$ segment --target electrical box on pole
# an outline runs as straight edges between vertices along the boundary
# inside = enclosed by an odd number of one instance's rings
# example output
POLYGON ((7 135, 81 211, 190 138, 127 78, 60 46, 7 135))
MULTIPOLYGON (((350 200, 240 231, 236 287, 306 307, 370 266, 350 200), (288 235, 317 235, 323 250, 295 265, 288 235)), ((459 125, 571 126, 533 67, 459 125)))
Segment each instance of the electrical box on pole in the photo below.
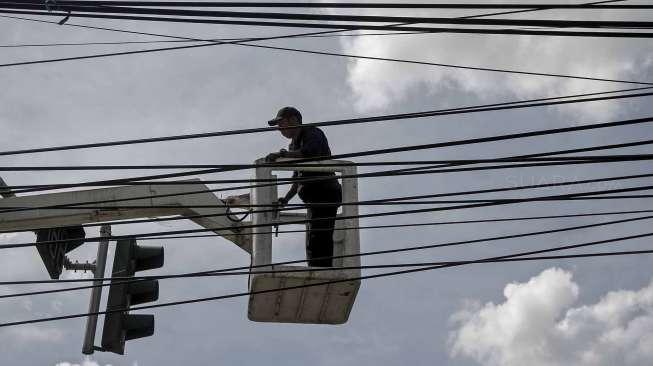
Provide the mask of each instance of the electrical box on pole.
POLYGON ((159 291, 158 280, 147 280, 125 283, 129 281, 123 277, 133 277, 136 272, 163 267, 164 253, 163 247, 138 246, 135 239, 117 240, 112 277, 119 277, 123 279, 113 279, 110 287, 107 305, 108 312, 105 317, 102 339, 102 350, 124 355, 125 341, 150 336, 154 334, 154 316, 150 314, 129 314, 130 306, 158 300, 159 291))

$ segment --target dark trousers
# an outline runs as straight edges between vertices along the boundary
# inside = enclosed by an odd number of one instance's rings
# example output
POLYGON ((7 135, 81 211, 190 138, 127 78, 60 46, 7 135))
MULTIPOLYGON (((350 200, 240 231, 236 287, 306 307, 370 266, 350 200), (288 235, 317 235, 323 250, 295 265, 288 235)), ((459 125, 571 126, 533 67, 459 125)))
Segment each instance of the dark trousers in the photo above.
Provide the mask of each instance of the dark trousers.
POLYGON ((336 214, 342 200, 341 187, 338 183, 321 186, 317 189, 311 187, 310 192, 301 192, 305 194, 300 194, 307 205, 307 217, 310 221, 307 226, 306 245, 306 253, 309 266, 324 267, 331 267, 334 249, 333 236, 336 214), (316 259, 322 257, 328 257, 324 259, 316 259), (323 203, 331 203, 327 205, 323 203))
POLYGON ((308 207, 308 218, 312 221, 308 224, 308 228, 306 244, 306 253, 309 266, 324 267, 332 267, 332 258, 316 259, 323 257, 332 257, 334 248, 333 237, 335 222, 335 217, 339 206, 316 206, 308 207))

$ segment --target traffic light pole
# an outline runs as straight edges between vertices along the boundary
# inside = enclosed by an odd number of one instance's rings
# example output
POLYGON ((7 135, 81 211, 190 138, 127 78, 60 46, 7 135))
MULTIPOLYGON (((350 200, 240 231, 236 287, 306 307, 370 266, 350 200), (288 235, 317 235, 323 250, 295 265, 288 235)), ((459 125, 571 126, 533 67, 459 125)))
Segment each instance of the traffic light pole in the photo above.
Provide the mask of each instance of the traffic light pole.
MULTIPOLYGON (((88 355, 93 354, 96 349, 94 345, 98 316, 93 314, 87 318, 86 328, 83 346, 82 353, 88 355)), ((105 267, 107 256, 109 239, 104 239, 99 242, 96 263, 96 267, 94 271, 94 278, 103 278, 105 273, 105 267)), ((103 286, 93 287, 91 294, 89 306, 89 313, 94 313, 99 311, 99 310, 103 286)), ((100 231, 100 237, 107 238, 111 236, 111 229, 110 225, 102 225, 100 231)), ((94 285, 100 285, 104 282, 101 280, 94 281, 94 285)))

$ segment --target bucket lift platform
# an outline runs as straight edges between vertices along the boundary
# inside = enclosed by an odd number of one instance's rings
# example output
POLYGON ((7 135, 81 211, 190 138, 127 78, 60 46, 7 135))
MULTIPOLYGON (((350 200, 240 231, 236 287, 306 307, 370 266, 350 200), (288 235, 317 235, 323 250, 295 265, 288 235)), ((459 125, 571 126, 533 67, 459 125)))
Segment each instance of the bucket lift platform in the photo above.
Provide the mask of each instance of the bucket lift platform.
MULTIPOLYGON (((360 286, 360 269, 338 269, 338 267, 360 267, 358 218, 337 219, 334 234, 334 256, 352 256, 334 259, 334 269, 324 270, 302 266, 272 266, 272 226, 284 222, 306 220, 306 214, 259 212, 254 211, 252 219, 255 226, 252 230, 252 262, 254 266, 250 280, 250 292, 271 291, 250 295, 248 314, 250 320, 264 322, 302 323, 319 324, 342 324, 347 321, 360 286), (308 285, 310 286, 296 289, 283 290, 284 288, 308 285), (341 281, 337 283, 318 285, 330 281, 341 281)), ((260 167, 256 169, 256 179, 276 179, 273 171, 292 171, 297 170, 308 171, 335 172, 347 176, 356 174, 356 167, 349 165, 334 165, 348 162, 331 160, 322 162, 323 166, 301 167, 260 167)), ((272 204, 278 200, 277 185, 254 187, 251 196, 253 204, 272 204)), ((357 178, 342 178, 343 202, 356 202, 358 199, 357 178)), ((358 215, 358 207, 354 205, 345 205, 338 216, 354 217, 358 215)), ((265 162, 261 159, 255 163, 262 164, 265 162)), ((279 162, 290 161, 282 158, 279 162)))

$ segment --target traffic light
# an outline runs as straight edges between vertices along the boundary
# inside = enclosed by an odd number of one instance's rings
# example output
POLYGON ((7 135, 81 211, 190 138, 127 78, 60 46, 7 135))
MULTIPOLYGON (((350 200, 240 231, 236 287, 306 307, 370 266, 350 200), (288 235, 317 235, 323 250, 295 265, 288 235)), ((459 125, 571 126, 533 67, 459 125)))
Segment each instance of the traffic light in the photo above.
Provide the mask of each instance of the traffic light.
POLYGON ((84 243, 85 233, 83 226, 68 226, 70 227, 47 228, 35 230, 37 236, 36 243, 36 247, 51 278, 56 280, 60 277, 64 264, 66 254, 84 243), (54 243, 51 241, 57 241, 54 243))
MULTIPOLYGON (((150 336, 154 334, 154 316, 150 314, 129 314, 130 306, 158 300, 159 291, 158 280, 145 280, 128 283, 121 283, 127 280, 111 280, 107 306, 108 312, 105 316, 102 340, 102 348, 107 351, 119 354, 124 354, 125 341, 150 336)), ((135 272, 163 267, 164 253, 163 247, 138 246, 135 239, 117 240, 117 243, 112 273, 112 277, 133 277, 135 272)))

